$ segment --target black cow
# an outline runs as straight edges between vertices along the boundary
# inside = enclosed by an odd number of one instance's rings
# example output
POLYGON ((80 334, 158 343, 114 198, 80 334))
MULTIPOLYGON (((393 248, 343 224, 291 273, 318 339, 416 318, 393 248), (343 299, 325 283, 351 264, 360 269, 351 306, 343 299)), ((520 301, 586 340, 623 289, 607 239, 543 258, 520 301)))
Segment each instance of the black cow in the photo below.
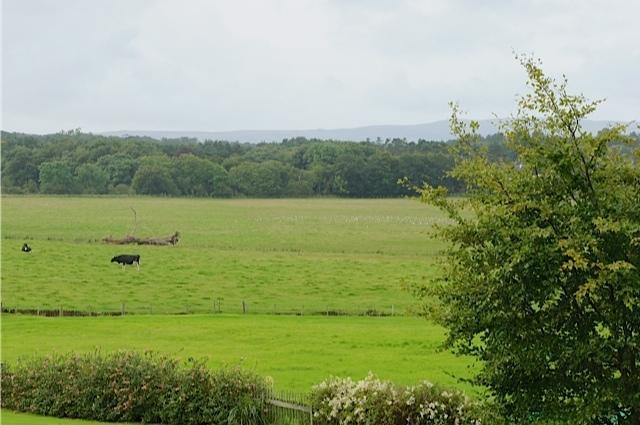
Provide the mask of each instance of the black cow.
POLYGON ((29 247, 27 243, 24 243, 21 249, 21 251, 27 253, 31 252, 31 247, 29 247))
POLYGON ((115 262, 122 265, 122 266, 124 270, 125 265, 131 265, 136 264, 138 270, 140 269, 139 264, 140 266, 140 255, 120 255, 113 257, 111 260, 112 263, 115 262))

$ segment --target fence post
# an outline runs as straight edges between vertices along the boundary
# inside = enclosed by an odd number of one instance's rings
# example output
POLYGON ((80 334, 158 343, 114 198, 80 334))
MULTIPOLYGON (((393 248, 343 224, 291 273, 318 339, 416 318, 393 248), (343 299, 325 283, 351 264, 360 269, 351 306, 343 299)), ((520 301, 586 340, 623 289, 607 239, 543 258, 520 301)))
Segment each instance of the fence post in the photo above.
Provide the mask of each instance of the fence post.
POLYGON ((394 316, 394 305, 392 305, 391 308, 391 315, 394 316))
POLYGON ((60 306, 59 311, 59 316, 62 317, 63 315, 63 308, 64 307, 60 306))
POLYGON ((242 300, 242 306, 243 314, 246 314, 246 305, 244 300, 242 300))
POLYGON ((124 316, 125 314, 125 303, 121 303, 121 315, 124 316))

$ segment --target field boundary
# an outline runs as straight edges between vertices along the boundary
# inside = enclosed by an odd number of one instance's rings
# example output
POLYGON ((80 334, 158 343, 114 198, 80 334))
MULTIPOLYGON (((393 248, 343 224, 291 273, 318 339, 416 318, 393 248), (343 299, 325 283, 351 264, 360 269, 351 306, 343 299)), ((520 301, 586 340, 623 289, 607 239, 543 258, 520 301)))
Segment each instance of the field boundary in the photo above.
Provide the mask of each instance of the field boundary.
MULTIPOLYGON (((243 308, 236 310, 228 310, 200 311, 190 310, 174 312, 169 312, 159 311, 154 314, 182 316, 180 315, 203 314, 213 315, 224 314, 240 314, 286 316, 329 316, 334 317, 338 316, 347 317, 383 317, 412 316, 415 314, 397 314, 394 310, 389 311, 370 309, 357 311, 353 310, 327 309, 323 310, 287 310, 277 311, 269 310, 249 311, 243 308)), ((123 303, 120 310, 100 310, 92 311, 84 310, 66 309, 62 307, 54 309, 51 308, 13 307, 3 305, 0 310, 4 314, 11 314, 50 317, 87 317, 110 316, 145 315, 154 315, 153 311, 128 311, 123 303)))

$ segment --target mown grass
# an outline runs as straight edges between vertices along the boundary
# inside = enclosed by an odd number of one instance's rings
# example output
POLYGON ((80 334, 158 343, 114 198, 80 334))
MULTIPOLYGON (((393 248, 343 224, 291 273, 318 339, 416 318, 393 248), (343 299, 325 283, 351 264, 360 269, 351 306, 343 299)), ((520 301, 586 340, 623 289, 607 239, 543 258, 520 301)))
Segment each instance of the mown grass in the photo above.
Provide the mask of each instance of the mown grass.
POLYGON ((223 312, 239 312, 244 299, 250 312, 306 312, 333 310, 363 311, 373 309, 402 314, 416 305, 413 296, 403 289, 404 284, 426 279, 434 272, 433 261, 444 246, 430 236, 433 224, 446 222, 440 212, 410 200, 349 200, 333 199, 277 200, 217 200, 203 199, 80 197, 2 197, 2 301, 7 307, 104 311, 119 311, 123 302, 128 312, 148 313, 209 312, 219 303, 223 312), (134 228, 132 208, 137 212, 136 236, 169 235, 178 229, 183 238, 176 247, 118 246, 102 244, 101 239, 106 236, 122 237, 134 228), (108 260, 119 253, 139 253, 142 257, 141 272, 131 268, 123 270, 108 260), (30 254, 20 253, 20 247, 25 240, 34 248, 30 254))
MULTIPOLYGON (((51 417, 8 411, 5 408, 0 413, 0 423, 4 425, 94 425, 107 424, 103 422, 90 421, 74 419, 66 419, 51 417)), ((119 425, 127 425, 127 423, 119 423, 119 425)))
POLYGON ((415 383, 425 379, 473 393, 473 389, 459 378, 469 378, 474 370, 470 359, 456 356, 439 348, 444 338, 444 330, 418 317, 348 317, 241 315, 167 315, 111 317, 51 318, 26 316, 2 315, 2 359, 11 363, 22 357, 57 352, 101 350, 105 352, 119 350, 153 350, 181 359, 206 358, 209 365, 215 368, 226 365, 241 365, 262 375, 273 377, 275 389, 305 392, 313 385, 332 375, 363 378, 370 370, 382 378, 403 384, 415 383))

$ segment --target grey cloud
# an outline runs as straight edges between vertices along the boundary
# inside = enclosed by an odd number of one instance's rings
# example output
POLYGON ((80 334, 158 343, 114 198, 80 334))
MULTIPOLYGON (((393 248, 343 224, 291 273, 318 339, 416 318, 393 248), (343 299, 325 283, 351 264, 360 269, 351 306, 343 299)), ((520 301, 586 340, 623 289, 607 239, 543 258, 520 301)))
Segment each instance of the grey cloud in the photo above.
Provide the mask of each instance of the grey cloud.
POLYGON ((524 73, 513 57, 513 51, 531 53, 543 59, 545 69, 556 77, 566 72, 572 88, 591 97, 609 98, 594 119, 637 119, 640 108, 640 90, 636 80, 640 72, 640 31, 635 18, 640 10, 639 4, 620 0, 575 2, 546 0, 473 2, 469 1, 351 1, 273 0, 269 1, 81 0, 4 0, 3 5, 3 129, 43 133, 77 127, 92 131, 123 129, 200 130, 343 127, 394 123, 407 124, 446 119, 450 100, 459 101, 472 117, 485 118, 494 113, 503 116, 514 110, 514 93, 524 92, 524 73))

